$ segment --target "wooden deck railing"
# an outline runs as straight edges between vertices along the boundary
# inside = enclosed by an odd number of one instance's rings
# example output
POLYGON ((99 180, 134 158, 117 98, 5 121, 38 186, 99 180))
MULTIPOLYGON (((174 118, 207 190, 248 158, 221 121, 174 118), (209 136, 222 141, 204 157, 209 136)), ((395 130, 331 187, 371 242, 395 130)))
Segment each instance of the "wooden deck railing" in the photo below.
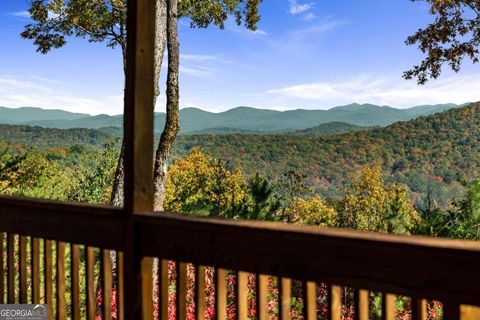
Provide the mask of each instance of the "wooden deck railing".
MULTIPOLYGON (((158 305, 158 319, 172 318, 172 304, 176 305, 176 319, 196 318, 204 320, 206 307, 213 308, 216 319, 247 319, 252 307, 256 305, 254 317, 260 319, 273 318, 290 319, 292 315, 292 297, 299 296, 304 306, 301 311, 303 319, 318 319, 321 315, 333 319, 341 319, 346 297, 344 288, 348 288, 353 302, 355 319, 371 319, 369 291, 383 293, 383 319, 395 319, 395 294, 412 298, 411 314, 413 319, 426 319, 426 299, 440 301, 443 305, 444 319, 480 319, 475 309, 460 305, 480 305, 480 243, 419 237, 408 237, 341 230, 333 230, 268 223, 208 219, 172 214, 146 214, 133 215, 135 251, 139 257, 159 257, 157 282, 152 281, 152 258, 143 259, 140 282, 143 294, 142 303, 146 319, 151 319, 158 305), (272 285, 278 290, 279 307, 272 311, 267 298, 272 285), (214 279, 214 300, 205 298, 210 292, 205 292, 207 279, 214 279), (175 279, 169 278, 169 261, 174 261, 175 279), (204 277, 207 270, 205 266, 214 268, 214 278, 204 277), (227 287, 227 278, 233 280, 234 289, 227 287), (325 289, 322 297, 317 289, 321 287, 325 289), (227 304, 235 310, 227 312, 227 304), (325 306, 327 312, 322 312, 321 303, 325 306), (193 285, 195 293, 188 292, 193 285), (270 275, 277 279, 272 283, 270 275), (187 305, 195 308, 187 310, 187 305)), ((123 281, 125 276, 123 252, 125 248, 124 220, 120 209, 55 203, 35 200, 22 200, 0 197, 0 303, 48 303, 52 319, 124 319, 124 306, 138 293, 126 291, 123 281), (116 251, 116 268, 112 268, 110 252, 116 251)))

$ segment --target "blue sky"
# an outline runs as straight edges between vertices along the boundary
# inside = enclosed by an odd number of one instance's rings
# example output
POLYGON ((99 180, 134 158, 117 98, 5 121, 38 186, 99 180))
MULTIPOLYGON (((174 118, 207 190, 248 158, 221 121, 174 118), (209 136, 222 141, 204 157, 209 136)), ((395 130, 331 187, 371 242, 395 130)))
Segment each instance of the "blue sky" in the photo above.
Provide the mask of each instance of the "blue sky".
MULTIPOLYGON (((479 100, 480 74, 479 66, 465 63, 461 73, 444 72, 441 78, 420 87, 415 82, 401 79, 402 72, 419 62, 422 56, 415 47, 407 47, 404 43, 406 37, 431 21, 426 4, 407 0, 265 0, 260 9, 262 17, 257 32, 250 32, 229 21, 224 31, 213 27, 206 29, 190 29, 187 20, 181 20, 180 34, 182 58, 181 65, 181 107, 196 107, 215 112, 223 111, 240 105, 280 110, 297 109, 323 109, 355 102, 388 105, 401 108, 417 105, 453 102, 460 103, 479 100)), ((29 21, 26 15, 27 0, 0 0, 0 105, 10 107, 33 106, 52 109, 57 108, 76 112, 117 114, 122 112, 123 75, 120 51, 107 48, 101 44, 91 44, 82 39, 69 39, 68 46, 45 55, 38 54, 30 41, 21 39, 18 35, 29 21)), ((164 110, 163 95, 157 105, 156 111, 164 110)))

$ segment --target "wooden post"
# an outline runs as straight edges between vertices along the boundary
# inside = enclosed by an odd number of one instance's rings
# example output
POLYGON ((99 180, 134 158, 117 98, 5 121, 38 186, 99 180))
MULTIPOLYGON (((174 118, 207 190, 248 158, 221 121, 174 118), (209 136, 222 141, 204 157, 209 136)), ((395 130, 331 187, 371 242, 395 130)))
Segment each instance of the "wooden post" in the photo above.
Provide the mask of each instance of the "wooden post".
POLYGON ((128 0, 127 28, 128 32, 127 47, 126 81, 124 119, 124 139, 125 143, 124 164, 125 171, 124 210, 125 227, 124 262, 124 301, 125 319, 153 319, 152 265, 152 258, 142 257, 138 249, 138 240, 135 230, 133 214, 153 211, 153 126, 154 94, 154 51, 156 0, 128 0))

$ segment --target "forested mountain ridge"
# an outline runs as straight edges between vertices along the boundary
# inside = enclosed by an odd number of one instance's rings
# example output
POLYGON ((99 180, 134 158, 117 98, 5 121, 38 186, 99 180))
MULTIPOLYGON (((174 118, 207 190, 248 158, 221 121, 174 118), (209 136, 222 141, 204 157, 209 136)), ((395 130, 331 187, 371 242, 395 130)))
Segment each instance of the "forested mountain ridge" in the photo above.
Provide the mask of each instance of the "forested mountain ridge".
POLYGON ((413 199, 418 200, 431 192, 444 206, 451 199, 461 195, 464 189, 459 181, 480 177, 480 103, 473 103, 468 106, 405 122, 399 122, 386 127, 325 137, 282 135, 194 135, 182 136, 177 140, 176 154, 184 156, 193 146, 199 146, 208 153, 228 161, 233 165, 239 165, 248 173, 262 172, 274 178, 291 169, 307 176, 308 182, 321 195, 332 196, 341 193, 344 184, 364 165, 380 165, 387 180, 404 183, 409 186, 413 199))
MULTIPOLYGON (((398 121, 410 120, 422 115, 428 115, 459 106, 452 104, 447 104, 428 106, 420 106, 407 109, 397 109, 386 106, 379 106, 368 104, 353 104, 337 107, 326 110, 302 110, 278 111, 241 107, 218 113, 209 112, 194 108, 185 108, 180 111, 181 123, 181 132, 186 133, 209 131, 216 131, 222 127, 222 131, 243 133, 256 132, 262 133, 301 130, 332 122, 343 122, 351 125, 372 127, 377 126, 385 126, 398 121)), ((26 108, 15 109, 1 108, 0 113, 0 123, 9 124, 20 124, 53 128, 67 129, 74 128, 84 128, 97 129, 105 127, 122 127, 124 118, 120 115, 113 116, 105 115, 90 116, 55 110, 46 110, 35 108, 26 108)), ((165 122, 165 113, 155 113, 155 132, 161 132, 165 122)))

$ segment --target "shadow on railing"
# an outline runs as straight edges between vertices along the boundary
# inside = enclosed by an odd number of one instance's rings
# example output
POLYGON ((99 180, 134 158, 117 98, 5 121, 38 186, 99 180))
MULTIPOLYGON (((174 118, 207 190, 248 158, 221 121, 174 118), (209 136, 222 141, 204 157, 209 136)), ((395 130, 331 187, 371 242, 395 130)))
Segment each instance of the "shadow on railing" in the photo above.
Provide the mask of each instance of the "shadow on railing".
MULTIPOLYGON (((480 244, 475 242, 389 235, 340 230, 327 230, 281 224, 205 219, 164 213, 135 215, 135 249, 140 256, 153 258, 144 259, 148 272, 147 298, 150 302, 150 318, 161 319, 434 319, 480 319, 477 309, 465 305, 480 305, 480 244)), ((103 207, 89 207, 40 201, 0 198, 0 303, 48 303, 51 319, 124 319, 125 300, 132 292, 124 292, 124 265, 121 210, 103 207)))

